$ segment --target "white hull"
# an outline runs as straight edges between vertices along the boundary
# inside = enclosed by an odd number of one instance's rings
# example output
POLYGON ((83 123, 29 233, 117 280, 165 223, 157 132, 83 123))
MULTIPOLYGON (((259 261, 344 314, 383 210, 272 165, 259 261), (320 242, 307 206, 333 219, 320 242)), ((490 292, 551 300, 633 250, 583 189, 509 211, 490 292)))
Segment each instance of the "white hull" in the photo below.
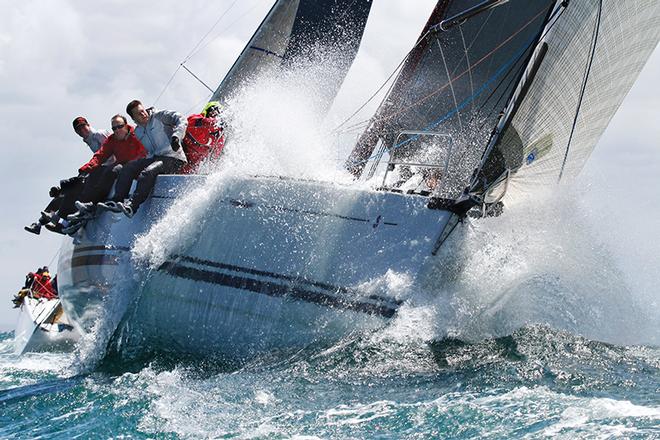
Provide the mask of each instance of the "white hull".
POLYGON ((430 253, 451 215, 447 211, 428 209, 425 197, 361 190, 325 183, 268 178, 228 179, 199 222, 199 230, 180 254, 172 255, 156 270, 140 273, 130 260, 130 250, 136 235, 149 229, 172 203, 178 190, 201 178, 192 176, 160 176, 152 197, 142 206, 134 218, 128 220, 121 214, 105 213, 91 222, 80 232, 75 245, 70 239, 63 245, 58 270, 60 295, 67 314, 83 328, 90 328, 106 295, 114 289, 137 291, 139 295, 130 308, 124 340, 139 340, 138 345, 179 352, 243 359, 262 352, 301 348, 311 343, 337 340, 350 332, 377 328, 394 315, 400 303, 379 282, 391 271, 415 279, 430 264, 438 264, 430 253))
POLYGON ((72 348, 80 335, 71 325, 66 316, 62 314, 59 300, 34 299, 26 296, 20 309, 19 316, 15 331, 15 353, 20 355, 26 352, 58 350, 67 350, 72 348))

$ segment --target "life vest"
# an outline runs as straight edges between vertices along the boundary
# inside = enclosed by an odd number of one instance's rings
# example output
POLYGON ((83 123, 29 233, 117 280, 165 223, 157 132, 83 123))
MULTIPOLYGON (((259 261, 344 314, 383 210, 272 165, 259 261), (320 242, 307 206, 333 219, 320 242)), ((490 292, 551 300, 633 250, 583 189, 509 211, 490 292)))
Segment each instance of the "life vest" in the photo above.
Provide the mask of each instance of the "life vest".
POLYGON ((181 172, 185 174, 195 172, 200 162, 209 156, 214 160, 219 157, 223 149, 225 140, 222 127, 219 126, 217 119, 204 117, 200 114, 193 114, 188 117, 188 126, 183 141, 183 149, 188 163, 182 168, 181 172))
POLYGON ((53 299, 57 298, 58 294, 49 273, 47 271, 42 273, 34 273, 34 280, 32 284, 32 293, 34 298, 38 298, 53 299))

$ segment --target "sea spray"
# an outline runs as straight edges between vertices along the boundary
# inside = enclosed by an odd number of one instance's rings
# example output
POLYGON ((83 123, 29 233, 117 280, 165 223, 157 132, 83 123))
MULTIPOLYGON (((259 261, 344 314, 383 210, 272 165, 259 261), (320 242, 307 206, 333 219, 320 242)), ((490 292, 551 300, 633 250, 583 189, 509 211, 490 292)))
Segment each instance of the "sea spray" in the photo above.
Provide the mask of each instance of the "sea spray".
POLYGON ((110 291, 104 292, 100 303, 89 307, 85 311, 88 316, 86 320, 89 324, 89 328, 81 329, 81 336, 73 356, 71 368, 78 373, 86 373, 95 369, 107 353, 108 345, 119 326, 127 311, 135 302, 141 278, 139 273, 131 263, 130 259, 121 259, 117 273, 123 276, 116 279, 110 291))
POLYGON ((170 255, 180 252, 191 244, 203 226, 209 208, 218 197, 225 181, 233 176, 268 175, 329 181, 347 181, 351 179, 345 171, 337 170, 334 153, 334 139, 323 131, 320 115, 315 110, 315 96, 299 86, 304 78, 318 74, 318 66, 298 66, 282 75, 264 75, 246 85, 226 103, 227 143, 222 158, 202 184, 192 188, 175 202, 151 229, 137 239, 133 248, 133 256, 137 262, 145 263, 152 268, 158 267, 170 255))
MULTIPOLYGON (((433 306, 442 312, 435 320, 437 338, 449 336, 466 340, 474 340, 511 334, 517 329, 532 324, 544 324, 593 338, 616 343, 642 342, 650 330, 653 320, 636 301, 608 246, 596 237, 593 221, 581 207, 581 201, 570 188, 538 195, 534 199, 507 206, 500 217, 472 220, 458 227, 439 254, 442 260, 426 274, 420 294, 430 296, 432 291, 437 298, 433 306)), ((421 308, 431 306, 422 302, 421 308)))

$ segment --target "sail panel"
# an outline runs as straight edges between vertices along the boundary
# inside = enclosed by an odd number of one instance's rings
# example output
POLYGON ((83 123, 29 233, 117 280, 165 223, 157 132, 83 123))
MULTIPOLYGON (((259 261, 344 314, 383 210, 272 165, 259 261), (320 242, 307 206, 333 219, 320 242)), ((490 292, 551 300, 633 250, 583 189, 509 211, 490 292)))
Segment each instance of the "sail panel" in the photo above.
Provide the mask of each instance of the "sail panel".
POLYGON ((508 186, 509 199, 548 185, 573 178, 579 173, 603 132, 660 39, 660 2, 653 0, 637 0, 623 2, 616 0, 589 0, 571 1, 543 40, 548 46, 548 51, 530 88, 497 147, 497 151, 489 158, 485 167, 502 171, 506 168, 513 170, 508 186), (517 151, 517 160, 503 165, 500 156, 504 150, 517 151), (576 116, 584 79, 588 70, 588 78, 576 120, 576 116), (592 44, 595 34, 598 25, 595 51, 592 44), (594 55, 589 66, 592 50, 594 55))
POLYGON ((224 101, 235 92, 245 81, 271 69, 280 64, 284 56, 286 48, 290 40, 291 32, 299 5, 299 0, 292 0, 288 1, 277 1, 270 11, 222 81, 210 101, 224 101))
MULTIPOLYGON (((476 164, 495 124, 501 111, 512 93, 537 40, 555 0, 510 0, 506 2, 491 2, 493 6, 463 21, 459 21, 444 31, 440 25, 442 20, 455 16, 483 4, 483 0, 443 0, 438 3, 432 15, 436 21, 426 28, 388 95, 372 120, 367 132, 372 136, 367 142, 373 143, 374 126, 379 138, 392 150, 398 147, 394 143, 398 133, 406 130, 433 131, 450 135, 457 148, 450 166, 451 174, 464 186, 476 164)), ((370 149, 359 143, 352 158, 355 161, 365 160, 370 149)), ((366 135, 360 142, 366 141, 366 135)))
POLYGON ((357 53, 372 4, 372 0, 278 0, 273 7, 213 95, 212 100, 224 101, 239 91, 241 87, 265 74, 277 74, 301 67, 314 66, 326 73, 318 75, 307 75, 304 86, 313 91, 320 109, 327 109, 334 99, 357 53))

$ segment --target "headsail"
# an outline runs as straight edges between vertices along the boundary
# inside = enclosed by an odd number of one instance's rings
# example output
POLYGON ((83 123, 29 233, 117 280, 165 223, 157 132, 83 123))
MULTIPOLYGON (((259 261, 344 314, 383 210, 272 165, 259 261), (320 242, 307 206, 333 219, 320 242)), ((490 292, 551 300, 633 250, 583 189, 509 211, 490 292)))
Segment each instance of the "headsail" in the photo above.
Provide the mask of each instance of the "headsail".
POLYGON ((306 85, 313 89, 320 109, 327 109, 333 101, 358 50, 366 23, 372 4, 372 0, 278 0, 274 5, 224 79, 213 95, 212 100, 224 101, 248 81, 255 79, 261 74, 270 72, 281 67, 289 68, 301 63, 318 63, 331 61, 323 58, 331 53, 337 55, 333 58, 325 75, 318 75, 306 85))
POLYGON ((568 2, 568 6, 557 15, 556 23, 551 23, 544 41, 548 49, 528 90, 517 109, 493 140, 492 150, 486 159, 475 188, 485 187, 508 169, 510 174, 507 184, 508 197, 530 191, 537 187, 556 183, 561 179, 574 177, 582 168, 595 145, 660 39, 660 3, 656 0, 582 0, 568 2))
POLYGON ((399 147, 397 137, 402 131, 431 131, 452 136, 454 145, 462 145, 463 151, 454 151, 450 171, 464 187, 475 166, 501 111, 512 93, 544 26, 555 1, 551 0, 441 0, 437 4, 416 45, 410 53, 390 92, 381 105, 353 151, 346 166, 355 174, 359 175, 378 142, 383 142, 390 151, 399 147))

